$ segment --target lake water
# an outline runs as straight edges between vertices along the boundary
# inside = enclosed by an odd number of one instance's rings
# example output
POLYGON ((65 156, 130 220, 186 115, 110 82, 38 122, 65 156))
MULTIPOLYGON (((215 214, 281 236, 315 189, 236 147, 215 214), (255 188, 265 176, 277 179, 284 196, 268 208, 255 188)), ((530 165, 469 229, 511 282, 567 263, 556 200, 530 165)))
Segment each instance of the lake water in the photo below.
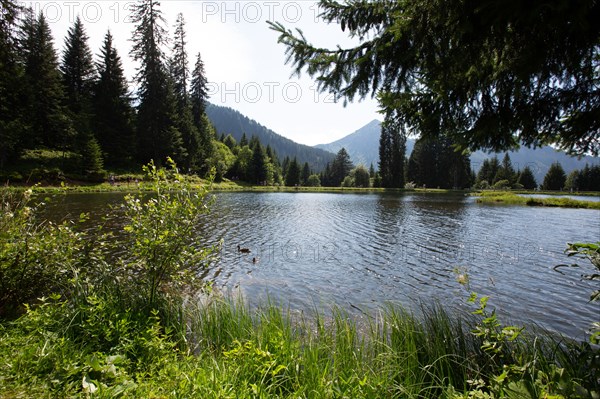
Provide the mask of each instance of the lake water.
MULTIPOLYGON (((600 305, 587 302, 594 287, 590 282, 581 280, 580 275, 593 270, 583 260, 580 269, 564 268, 562 274, 552 269, 555 265, 573 262, 563 254, 567 242, 600 241, 600 211, 593 210, 477 204, 473 198, 460 195, 432 194, 250 193, 217 193, 211 216, 202 222, 200 240, 209 244, 223 240, 221 259, 205 274, 220 290, 242 294, 251 305, 270 298, 297 311, 310 311, 338 305, 357 317, 373 312, 389 303, 399 303, 409 308, 438 301, 448 306, 463 307, 470 290, 491 297, 490 305, 496 307, 502 319, 522 323, 534 323, 576 338, 583 338, 584 330, 600 318, 600 305), (468 289, 457 282, 457 272, 469 277, 468 289), (237 252, 238 244, 251 250, 250 255, 237 252)), ((104 214, 110 205, 122 201, 121 194, 71 194, 56 198, 47 210, 51 218, 88 211, 95 217, 104 214)))

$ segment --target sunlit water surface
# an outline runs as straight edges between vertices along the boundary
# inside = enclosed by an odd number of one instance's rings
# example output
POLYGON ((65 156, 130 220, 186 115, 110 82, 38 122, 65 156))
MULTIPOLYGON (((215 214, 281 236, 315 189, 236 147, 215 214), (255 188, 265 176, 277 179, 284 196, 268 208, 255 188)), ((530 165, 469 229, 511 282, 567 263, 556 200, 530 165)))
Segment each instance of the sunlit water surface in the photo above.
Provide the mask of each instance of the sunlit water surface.
MULTIPOLYGON (((555 265, 574 262, 563 254, 567 242, 600 241, 600 211, 592 210, 476 204, 473 198, 460 195, 429 194, 249 193, 218 193, 210 215, 202 221, 198 240, 208 244, 223 241, 220 260, 207 271, 205 278, 212 280, 219 290, 241 295, 252 305, 268 299, 282 303, 297 312, 336 305, 359 317, 381 308, 389 303, 400 304, 408 308, 437 301, 452 307, 463 307, 470 291, 491 297, 490 303, 507 322, 532 323, 578 338, 584 338, 584 332, 600 315, 600 305, 588 301, 594 286, 580 277, 592 268, 580 260, 581 268, 554 269, 555 265), (237 244, 252 250, 250 254, 238 253, 237 244), (468 285, 456 281, 468 277, 468 285)), ((122 200, 123 194, 73 194, 54 198, 45 215, 54 219, 89 211, 94 222, 111 206, 117 206, 122 200)))

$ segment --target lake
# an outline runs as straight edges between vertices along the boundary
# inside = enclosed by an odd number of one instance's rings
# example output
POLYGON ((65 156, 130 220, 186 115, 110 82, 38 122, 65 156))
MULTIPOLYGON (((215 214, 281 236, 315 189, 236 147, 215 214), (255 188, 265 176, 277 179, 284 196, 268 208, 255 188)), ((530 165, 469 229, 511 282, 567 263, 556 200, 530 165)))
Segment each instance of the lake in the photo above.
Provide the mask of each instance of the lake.
MULTIPOLYGON (((594 287, 590 282, 581 280, 581 274, 593 271, 585 261, 578 262, 586 268, 553 270, 554 265, 573 262, 563 254, 567 242, 600 241, 600 211, 594 210, 477 204, 474 198, 457 194, 256 193, 217 193, 210 217, 203 221, 199 239, 208 244, 224 240, 220 260, 205 274, 219 290, 242 295, 249 304, 256 304, 269 298, 290 307, 294 311, 311 311, 337 305, 357 317, 370 314, 389 303, 400 304, 408 308, 436 302, 462 309, 470 291, 491 296, 490 305, 496 307, 503 322, 534 323, 582 340, 585 329, 600 315, 600 305, 587 302, 594 287), (457 274, 468 275, 469 286, 465 287, 457 282, 457 274), (237 252, 238 244, 251 250, 250 255, 237 252)), ((48 207, 47 216, 54 219, 90 211, 94 220, 123 199, 123 194, 70 194, 56 197, 48 207)))

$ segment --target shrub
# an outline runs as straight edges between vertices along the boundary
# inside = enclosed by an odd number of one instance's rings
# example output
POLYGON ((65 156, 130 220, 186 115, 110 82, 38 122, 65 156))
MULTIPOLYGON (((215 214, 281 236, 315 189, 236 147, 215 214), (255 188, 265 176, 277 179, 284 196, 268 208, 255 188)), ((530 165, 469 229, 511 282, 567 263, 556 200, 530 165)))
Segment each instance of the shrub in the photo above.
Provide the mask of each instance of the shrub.
POLYGON ((509 189, 511 188, 511 184, 509 180, 503 179, 505 180, 500 180, 493 185, 492 188, 498 190, 502 190, 509 189))
POLYGON ((124 274, 121 279, 130 283, 124 289, 133 289, 134 295, 139 295, 143 302, 152 309, 158 298, 159 290, 164 293, 171 291, 180 293, 184 290, 195 290, 203 287, 204 282, 200 277, 200 271, 206 268, 218 250, 217 246, 204 248, 198 241, 199 232, 197 228, 200 218, 208 213, 211 200, 208 196, 208 190, 204 185, 197 189, 192 189, 190 182, 179 173, 174 162, 169 159, 169 169, 158 169, 152 162, 144 168, 150 182, 144 184, 155 194, 150 198, 143 194, 125 196, 124 210, 126 222, 124 229, 126 234, 124 246, 130 250, 119 259, 119 268, 124 274))
POLYGON ((72 277, 73 271, 84 264, 89 254, 89 246, 82 234, 74 230, 70 222, 59 224, 48 222, 38 222, 35 218, 36 206, 31 204, 32 191, 28 190, 23 193, 15 193, 4 189, 0 195, 0 317, 14 316, 25 304, 34 302, 37 298, 58 292, 63 293, 68 290, 68 280, 72 277))

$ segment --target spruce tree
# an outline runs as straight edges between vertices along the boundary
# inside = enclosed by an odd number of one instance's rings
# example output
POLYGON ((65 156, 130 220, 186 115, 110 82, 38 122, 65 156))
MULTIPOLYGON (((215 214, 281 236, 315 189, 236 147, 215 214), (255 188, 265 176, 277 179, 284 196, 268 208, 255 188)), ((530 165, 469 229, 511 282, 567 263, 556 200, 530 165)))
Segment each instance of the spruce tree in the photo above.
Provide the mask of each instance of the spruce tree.
POLYGON ((165 21, 159 8, 159 2, 155 0, 139 0, 134 5, 132 11, 132 21, 136 24, 132 40, 134 44, 130 54, 134 60, 140 63, 135 79, 138 85, 138 114, 137 121, 138 159, 144 163, 153 160, 158 164, 162 163, 168 155, 180 160, 185 154, 180 133, 176 126, 177 114, 172 82, 167 73, 163 48, 167 40, 167 33, 164 27, 165 21))
POLYGON ((61 68, 63 79, 65 95, 65 102, 73 120, 78 133, 89 130, 91 107, 91 99, 95 76, 92 54, 88 44, 88 37, 82 22, 78 15, 73 26, 68 30, 64 45, 61 68))
POLYGON ((529 190, 534 189, 537 187, 537 183, 533 174, 529 166, 526 166, 520 173, 518 179, 517 178, 517 183, 521 184, 524 188, 529 190))
POLYGON ((480 169, 477 175, 477 182, 480 183, 483 181, 487 181, 488 185, 492 185, 497 182, 496 177, 497 177, 500 166, 497 156, 492 157, 494 158, 484 160, 480 169))
POLYGON ((249 167, 249 171, 251 182, 257 184, 265 184, 269 180, 268 177, 269 172, 267 158, 264 147, 259 142, 251 146, 252 150, 252 155, 250 161, 249 167))
POLYGON ((379 160, 378 169, 381 180, 381 187, 391 187, 392 183, 392 139, 390 130, 384 122, 381 126, 379 145, 379 160))
POLYGON ((545 175, 542 187, 545 190, 562 190, 565 186, 566 180, 566 176, 561 164, 558 162, 554 162, 550 167, 546 175, 545 175))
POLYGON ((404 186, 405 172, 404 167, 405 163, 406 141, 406 137, 398 122, 388 114, 381 126, 381 131, 379 147, 379 153, 380 157, 379 168, 383 187, 392 188, 390 187, 399 188, 404 186))
POLYGON ((295 186, 300 184, 301 170, 296 158, 294 157, 289 163, 285 177, 285 186, 295 186))
POLYGON ((131 100, 121 60, 116 50, 113 46, 113 38, 110 31, 106 33, 96 66, 98 73, 98 78, 93 91, 93 104, 94 112, 92 128, 100 146, 107 165, 114 166, 124 166, 131 162, 136 151, 134 127, 134 113, 131 104, 131 100))
POLYGON ((505 153, 504 157, 494 179, 495 182, 502 180, 507 180, 512 186, 516 181, 516 177, 517 179, 516 173, 512 165, 509 154, 505 153))
POLYGON ((26 113, 28 120, 29 131, 25 144, 30 148, 41 145, 51 148, 67 150, 72 142, 74 135, 70 120, 67 116, 63 103, 64 95, 61 74, 58 68, 58 61, 50 28, 44 16, 41 12, 37 18, 33 15, 33 11, 29 10, 26 14, 23 25, 22 55, 24 59, 25 71, 25 85, 27 101, 26 113))
POLYGON ((301 176, 301 184, 305 186, 307 185, 308 179, 310 177, 311 173, 310 168, 308 162, 305 162, 302 169, 301 176))
POLYGON ((354 168, 349 155, 345 148, 341 148, 336 155, 332 163, 331 168, 331 178, 330 182, 332 186, 340 186, 345 177, 349 175, 350 171, 354 168))
POLYGON ((441 136, 437 138, 422 138, 417 141, 409 158, 407 175, 409 180, 418 185, 424 185, 428 187, 451 188, 464 188, 470 186, 471 182, 471 173, 469 155, 454 151, 453 143, 447 136, 441 136))
POLYGON ((182 137, 183 145, 185 149, 185 156, 179 160, 182 166, 186 171, 190 171, 195 168, 199 160, 201 141, 198 129, 194 122, 191 100, 188 91, 189 72, 188 67, 188 58, 186 48, 187 43, 186 39, 185 22, 183 14, 179 13, 176 21, 172 52, 172 56, 169 63, 170 71, 176 102, 176 125, 182 137))
POLYGON ((198 146, 197 161, 200 171, 204 173, 208 172, 208 165, 207 161, 212 155, 212 150, 213 130, 205 111, 208 97, 208 90, 207 86, 208 82, 205 74, 204 65, 200 53, 197 53, 195 66, 192 72, 191 81, 191 88, 190 92, 191 98, 192 115, 195 126, 198 132, 198 137, 199 141, 198 146))
POLYGON ((406 141, 406 137, 398 126, 395 125, 391 133, 392 142, 391 151, 391 187, 396 188, 400 188, 404 187, 405 173, 404 167, 405 165, 406 141))
POLYGON ((18 61, 18 52, 15 34, 18 13, 20 8, 16 1, 2 0, 3 10, 0 14, 0 171, 9 162, 17 158, 19 154, 20 144, 24 132, 23 109, 23 104, 19 95, 23 83, 22 68, 18 61))
POLYGON ((68 31, 65 40, 61 68, 65 95, 64 102, 75 131, 74 150, 81 155, 80 173, 98 180, 102 176, 103 168, 102 153, 98 142, 91 131, 92 109, 92 93, 95 77, 92 55, 88 45, 88 38, 81 20, 78 15, 74 24, 68 31))

